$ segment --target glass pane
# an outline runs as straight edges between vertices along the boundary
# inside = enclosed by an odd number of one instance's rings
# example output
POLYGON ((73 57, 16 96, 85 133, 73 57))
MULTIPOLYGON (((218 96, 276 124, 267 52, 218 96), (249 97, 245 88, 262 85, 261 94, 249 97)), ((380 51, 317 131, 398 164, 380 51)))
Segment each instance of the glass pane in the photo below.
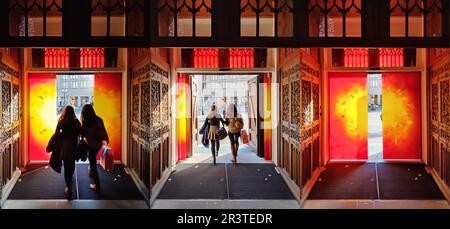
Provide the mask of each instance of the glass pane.
MULTIPOLYGON (((55 0, 54 3, 47 13, 46 18, 46 36, 62 36, 62 11, 61 13, 62 7, 62 0, 55 0)), ((49 3, 46 4, 49 5, 49 3)))
POLYGON ((9 3, 10 8, 9 15, 9 32, 10 36, 19 36, 21 33, 21 28, 22 26, 23 36, 25 33, 25 26, 24 22, 23 24, 20 22, 24 21, 24 13, 21 8, 22 5, 23 7, 24 0, 12 1, 10 0, 10 5, 9 3))
POLYGON ((196 1, 196 8, 200 10, 196 13, 195 22, 196 29, 195 30, 195 35, 201 37, 211 37, 212 32, 211 31, 212 23, 211 14, 210 9, 211 11, 211 0, 205 0, 201 1, 196 1))
MULTIPOLYGON (((36 4, 35 5, 34 4, 30 10, 29 8, 28 19, 28 36, 43 36, 43 14, 40 10, 36 4)), ((21 35, 24 34, 25 30, 26 29, 22 30, 21 31, 21 35)), ((24 24, 25 24, 25 18, 20 22, 24 24)))
POLYGON ((428 1, 427 4, 428 12, 426 20, 426 36, 429 37, 441 37, 442 35, 442 1, 440 0, 436 0, 434 1, 428 1))
POLYGON ((189 12, 187 8, 182 8, 180 12, 178 12, 177 17, 177 35, 182 37, 187 36, 185 37, 189 37, 193 36, 193 28, 192 13, 189 12))
POLYGON ((175 24, 174 15, 172 11, 173 7, 173 5, 168 3, 167 1, 161 0, 160 1, 160 2, 158 14, 158 33, 160 37, 171 37, 175 36, 175 24))
POLYGON ((328 37, 339 37, 343 36, 343 19, 342 15, 338 10, 337 8, 334 8, 329 12, 327 20, 327 25, 325 25, 325 19, 323 18, 320 25, 321 30, 321 34, 324 34, 325 29, 329 30, 328 31, 328 37))
POLYGON ((320 33, 321 35, 324 36, 323 28, 321 34, 319 29, 319 24, 321 24, 321 21, 323 17, 323 15, 318 7, 314 7, 312 10, 310 6, 309 19, 309 36, 312 37, 318 37, 320 33))
POLYGON ((124 9, 121 8, 126 5, 125 4, 124 0, 117 0, 119 3, 115 5, 112 9, 110 19, 110 36, 125 36, 125 14, 124 9))
POLYGON ((92 3, 91 25, 91 35, 94 36, 106 36, 107 34, 107 18, 106 13, 107 12, 103 11, 102 5, 103 3, 107 4, 105 0, 93 0, 92 3))
POLYGON ((283 5, 281 2, 278 6, 280 10, 280 12, 278 16, 278 36, 283 37, 292 37, 293 35, 294 20, 293 17, 293 1, 291 0, 286 0, 283 5))
POLYGON ((275 16, 273 12, 268 8, 270 7, 265 7, 260 14, 259 31, 259 36, 262 36, 271 37, 275 36, 275 16))
POLYGON ((361 0, 337 0, 333 1, 317 0, 309 0, 309 9, 308 7, 309 15, 309 35, 312 37, 361 37, 361 0), (345 20, 343 19, 345 14, 345 20))
POLYGON ((125 0, 118 0, 114 1, 104 0, 93 0, 91 5, 92 9, 91 18, 91 36, 125 36, 125 11, 124 13, 125 0), (107 11, 111 12, 110 13, 109 18, 109 26, 108 23, 108 18, 107 11), (108 32, 108 25, 109 27, 109 35, 108 32))
POLYGON ((400 7, 405 7, 405 5, 397 5, 393 4, 394 2, 395 1, 391 1, 391 5, 390 26, 390 36, 393 37, 401 37, 405 36, 406 29, 405 31, 406 24, 406 21, 404 12, 402 11, 400 7))
POLYGON ((423 8, 422 1, 418 1, 415 3, 416 1, 409 1, 408 4, 408 8, 410 9, 410 13, 408 15, 408 36, 415 37, 423 37, 423 25, 423 15, 422 11, 419 7, 423 8))
POLYGON ((256 14, 252 9, 250 5, 251 4, 255 4, 255 1, 247 0, 242 0, 241 3, 241 15, 240 19, 241 27, 240 25, 241 31, 240 35, 244 37, 247 36, 253 36, 253 37, 257 36, 257 32, 256 25, 257 23, 256 14))
POLYGON ((349 12, 349 13, 346 14, 346 36, 349 37, 361 37, 361 15, 356 8, 351 8, 349 12))
POLYGON ((144 4, 144 0, 135 0, 129 7, 127 23, 128 31, 128 36, 143 36, 144 34, 144 19, 145 21, 144 14, 144 10, 143 6, 144 4))

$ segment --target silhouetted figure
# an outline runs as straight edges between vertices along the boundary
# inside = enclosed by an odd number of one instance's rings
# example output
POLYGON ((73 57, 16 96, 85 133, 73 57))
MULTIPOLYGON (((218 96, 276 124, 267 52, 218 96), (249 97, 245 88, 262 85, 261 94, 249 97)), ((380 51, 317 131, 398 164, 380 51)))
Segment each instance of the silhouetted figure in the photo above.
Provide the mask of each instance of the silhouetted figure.
POLYGON ((81 133, 83 138, 85 139, 89 149, 88 158, 90 166, 89 167, 89 176, 93 178, 94 182, 93 184, 90 184, 90 188, 95 192, 100 193, 100 184, 99 177, 97 169, 97 162, 96 158, 99 151, 103 145, 107 145, 109 141, 109 138, 102 119, 97 116, 92 105, 87 104, 83 106, 81 114, 81 119, 82 129, 81 133))
POLYGON ((55 132, 60 134, 61 141, 60 158, 63 162, 64 168, 64 174, 66 186, 65 193, 67 199, 70 200, 72 197, 72 184, 73 176, 75 169, 75 163, 76 151, 78 142, 78 138, 81 132, 81 126, 79 121, 76 117, 73 107, 69 105, 65 107, 59 119, 55 132))

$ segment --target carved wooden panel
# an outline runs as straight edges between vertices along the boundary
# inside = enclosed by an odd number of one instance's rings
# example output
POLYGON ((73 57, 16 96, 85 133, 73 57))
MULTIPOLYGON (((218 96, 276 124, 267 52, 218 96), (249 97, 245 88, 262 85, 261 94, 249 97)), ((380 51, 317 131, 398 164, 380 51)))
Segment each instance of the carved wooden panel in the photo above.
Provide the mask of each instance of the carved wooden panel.
POLYGON ((150 116, 151 98, 151 94, 150 81, 146 81, 141 83, 141 125, 150 126, 150 116))
POLYGON ((12 91, 12 121, 13 123, 19 121, 19 85, 17 84, 13 84, 12 91))
POLYGON ((161 177, 165 169, 169 168, 170 156, 169 132, 170 114, 170 91, 168 70, 160 65, 150 60, 153 54, 149 54, 143 51, 141 55, 146 56, 150 55, 150 58, 136 57, 138 67, 133 68, 132 77, 131 100, 131 116, 132 122, 130 139, 131 138, 133 153, 127 157, 132 161, 133 170, 138 174, 142 183, 148 190, 149 196, 151 196, 151 190, 161 177))
POLYGON ((139 118, 139 84, 136 84, 132 86, 132 121, 137 122, 138 122, 139 118))
POLYGON ((292 97, 291 104, 291 124, 298 126, 300 126, 300 98, 301 92, 300 85, 300 81, 295 81, 291 83, 291 99, 292 97))
POLYGON ((315 121, 319 120, 319 97, 320 99, 319 90, 319 85, 315 83, 312 86, 312 91, 313 109, 313 121, 315 121))
POLYGON ((19 87, 20 83, 19 72, 12 66, 16 63, 10 63, 7 59, 3 60, 3 55, 9 55, 0 51, 0 98, 1 96, 0 105, 1 111, 0 116, 0 192, 2 191, 1 186, 7 184, 10 180, 14 171, 18 168, 19 164, 18 157, 19 159, 19 139, 20 135, 19 114, 19 87))
POLYGON ((432 96, 431 105, 431 116, 433 121, 438 121, 439 109, 439 87, 437 83, 433 83, 431 87, 432 87, 431 91, 432 93, 431 98, 432 96))
POLYGON ((2 94, 1 92, 2 98, 2 111, 3 127, 9 127, 11 124, 11 83, 7 81, 3 81, 1 82, 2 94))
POLYGON ((165 122, 169 120, 169 85, 164 83, 162 83, 161 94, 162 92, 162 111, 161 109, 162 115, 162 121, 165 122))
POLYGON ((450 80, 444 80, 440 82, 440 95, 441 101, 440 99, 441 105, 440 103, 441 107, 440 113, 441 117, 441 124, 449 126, 450 122, 449 106, 450 100, 449 81, 450 80))
POLYGON ((450 49, 440 49, 438 54, 432 52, 439 49, 430 50, 430 51, 431 57, 431 68, 430 72, 431 78, 431 93, 430 100, 431 114, 430 133, 431 131, 430 140, 431 146, 428 155, 428 163, 445 183, 450 187, 450 118, 449 109, 450 97, 450 93, 449 89, 450 85, 450 49))
POLYGON ((289 84, 282 86, 282 120, 285 121, 289 121, 289 109, 290 93, 289 84))
POLYGON ((312 123, 312 114, 311 91, 311 82, 309 81, 303 80, 301 81, 302 93, 301 99, 302 97, 302 125, 304 126, 308 125, 312 123))
POLYGON ((150 103, 151 111, 151 122, 152 126, 155 126, 160 124, 161 120, 160 109, 161 101, 161 97, 160 82, 158 81, 151 80, 151 105, 150 103))

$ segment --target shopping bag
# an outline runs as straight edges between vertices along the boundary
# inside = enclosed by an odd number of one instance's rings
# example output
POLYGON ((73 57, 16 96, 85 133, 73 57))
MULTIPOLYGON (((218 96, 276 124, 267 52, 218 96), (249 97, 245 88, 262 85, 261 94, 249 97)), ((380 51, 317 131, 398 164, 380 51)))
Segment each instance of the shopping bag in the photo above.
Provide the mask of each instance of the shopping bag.
POLYGON ((100 164, 103 169, 107 171, 110 171, 114 170, 114 158, 113 149, 110 147, 105 145, 99 150, 101 151, 100 158, 100 164))
POLYGON ((247 131, 244 129, 242 129, 241 132, 241 140, 242 144, 247 144, 249 143, 249 139, 247 131))

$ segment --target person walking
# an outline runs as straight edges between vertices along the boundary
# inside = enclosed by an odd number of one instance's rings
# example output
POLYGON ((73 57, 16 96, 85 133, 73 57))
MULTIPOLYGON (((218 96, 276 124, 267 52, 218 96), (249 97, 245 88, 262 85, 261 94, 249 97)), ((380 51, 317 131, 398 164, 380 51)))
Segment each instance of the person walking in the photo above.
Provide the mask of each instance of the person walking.
POLYGON ((97 155, 100 149, 108 144, 109 139, 103 120, 98 116, 96 114, 92 105, 91 104, 87 104, 83 106, 81 114, 81 125, 82 127, 81 132, 82 136, 85 140, 88 146, 89 176, 93 178, 94 182, 90 184, 90 187, 94 192, 99 193, 100 191, 100 182, 98 173, 97 168, 97 155))
POLYGON ((65 107, 58 121, 57 128, 56 126, 55 134, 58 134, 61 140, 61 145, 59 159, 63 161, 64 169, 64 175, 66 186, 65 191, 65 195, 68 200, 72 200, 72 186, 73 176, 75 169, 76 152, 78 141, 81 131, 81 125, 75 114, 73 107, 69 105, 65 107))
POLYGON ((209 141, 210 139, 211 145, 211 151, 213 158, 213 163, 216 164, 216 158, 218 154, 220 147, 220 140, 218 136, 217 137, 217 133, 220 127, 220 123, 224 124, 226 122, 225 121, 222 117, 217 109, 216 105, 212 105, 211 108, 206 117, 204 125, 209 125, 208 136, 209 141))
POLYGON ((238 113, 236 105, 232 103, 227 106, 225 119, 225 123, 228 127, 228 136, 230 140, 231 144, 232 160, 230 161, 234 164, 238 163, 237 162, 237 155, 239 148, 239 140, 241 129, 242 129, 244 124, 243 119, 240 113, 238 113))

